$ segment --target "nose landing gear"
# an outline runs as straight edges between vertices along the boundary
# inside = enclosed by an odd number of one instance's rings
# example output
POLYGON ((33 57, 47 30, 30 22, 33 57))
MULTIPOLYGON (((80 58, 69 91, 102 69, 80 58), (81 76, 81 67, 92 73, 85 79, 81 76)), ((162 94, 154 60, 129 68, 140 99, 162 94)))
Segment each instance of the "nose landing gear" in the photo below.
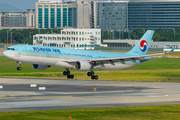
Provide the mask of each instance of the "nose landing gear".
POLYGON ((16 62, 18 65, 17 70, 22 70, 21 66, 21 62, 16 62))

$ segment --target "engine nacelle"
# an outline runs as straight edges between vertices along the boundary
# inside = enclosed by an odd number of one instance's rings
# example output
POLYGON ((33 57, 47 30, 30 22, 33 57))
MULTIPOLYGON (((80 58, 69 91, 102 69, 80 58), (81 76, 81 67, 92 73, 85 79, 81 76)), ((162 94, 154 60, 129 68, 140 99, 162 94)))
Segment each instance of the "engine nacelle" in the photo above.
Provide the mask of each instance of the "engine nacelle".
POLYGON ((52 67, 49 65, 45 65, 33 64, 32 67, 37 70, 47 70, 45 69, 52 67))
POLYGON ((87 71, 91 69, 91 64, 89 62, 85 61, 79 61, 75 63, 75 69, 81 71, 87 71))

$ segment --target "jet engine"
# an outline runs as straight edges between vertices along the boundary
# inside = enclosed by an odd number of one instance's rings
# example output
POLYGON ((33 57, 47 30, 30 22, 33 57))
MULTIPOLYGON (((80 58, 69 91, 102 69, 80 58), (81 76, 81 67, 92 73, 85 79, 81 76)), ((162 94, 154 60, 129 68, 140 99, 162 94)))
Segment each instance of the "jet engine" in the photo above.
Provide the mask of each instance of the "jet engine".
POLYGON ((91 69, 91 64, 89 62, 85 61, 79 61, 75 63, 75 69, 79 71, 87 71, 91 69))
POLYGON ((45 65, 33 64, 32 67, 37 70, 47 70, 45 69, 52 67, 49 65, 45 65))

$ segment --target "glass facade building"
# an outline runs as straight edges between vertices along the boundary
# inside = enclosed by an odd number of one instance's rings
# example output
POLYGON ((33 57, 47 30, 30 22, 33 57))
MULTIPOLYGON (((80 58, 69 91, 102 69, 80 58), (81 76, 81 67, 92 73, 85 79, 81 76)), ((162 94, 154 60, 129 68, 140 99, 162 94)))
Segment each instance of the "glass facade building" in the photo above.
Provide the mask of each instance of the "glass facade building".
POLYGON ((97 27, 102 29, 103 30, 120 30, 120 31, 124 30, 128 30, 128 2, 121 2, 123 1, 119 2, 118 1, 116 2, 98 2, 97 5, 97 27))
POLYGON ((76 28, 77 26, 77 22, 76 24, 77 18, 77 9, 74 3, 69 4, 57 3, 41 3, 41 1, 36 3, 36 15, 37 15, 36 19, 37 23, 36 28, 57 28, 68 27, 72 27, 76 28))
POLYGON ((129 30, 132 30, 136 28, 147 29, 155 29, 159 28, 169 30, 171 30, 178 26, 180 26, 180 0, 171 0, 173 1, 161 0, 152 1, 146 0, 131 0, 128 4, 128 22, 129 30))

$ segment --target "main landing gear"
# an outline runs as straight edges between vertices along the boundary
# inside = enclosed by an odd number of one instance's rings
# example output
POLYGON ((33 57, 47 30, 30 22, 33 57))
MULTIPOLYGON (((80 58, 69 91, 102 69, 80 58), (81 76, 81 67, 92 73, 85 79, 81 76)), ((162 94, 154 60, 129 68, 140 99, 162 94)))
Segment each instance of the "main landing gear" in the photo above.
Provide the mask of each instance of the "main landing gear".
POLYGON ((93 70, 90 71, 92 72, 88 72, 87 75, 87 76, 91 76, 91 79, 93 80, 95 80, 93 79, 98 80, 98 75, 93 75, 95 74, 93 70))
MULTIPOLYGON (((63 74, 65 77, 66 75, 68 79, 74 79, 74 75, 72 74, 70 74, 69 68, 66 68, 66 71, 63 72, 63 74)), ((89 71, 87 74, 87 76, 91 76, 91 79, 94 80, 98 80, 98 75, 94 75, 96 74, 94 72, 92 68, 90 73, 89 71)))
POLYGON ((22 70, 21 65, 20 67, 21 63, 22 62, 16 62, 18 65, 17 70, 22 70))
POLYGON ((74 79, 74 75, 72 75, 74 74, 70 75, 70 72, 68 68, 65 69, 67 70, 63 72, 64 77, 66 74, 67 76, 67 78, 70 79, 74 79))

